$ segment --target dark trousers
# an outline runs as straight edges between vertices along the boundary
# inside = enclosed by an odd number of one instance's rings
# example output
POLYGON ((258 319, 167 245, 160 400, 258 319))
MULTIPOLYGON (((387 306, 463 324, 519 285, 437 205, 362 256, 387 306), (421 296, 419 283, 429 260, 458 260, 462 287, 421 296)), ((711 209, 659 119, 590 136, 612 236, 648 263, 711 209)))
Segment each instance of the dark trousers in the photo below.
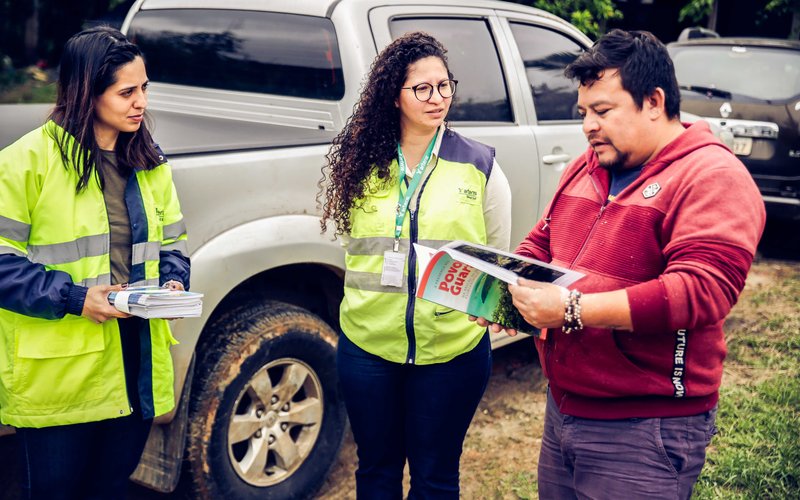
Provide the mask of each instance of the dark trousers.
POLYGON ((688 499, 704 464, 706 448, 716 430, 715 423, 716 408, 699 415, 684 417, 656 418, 636 418, 616 420, 595 420, 562 415, 548 390, 544 431, 537 474, 540 499, 688 499))
POLYGON ((130 318, 119 321, 128 396, 133 415, 95 422, 40 428, 18 428, 19 470, 23 498, 35 500, 88 500, 123 499, 128 488, 128 479, 135 469, 143 452, 153 420, 142 418, 137 385, 140 363, 140 334, 141 318, 130 318))
POLYGON ((473 350, 445 363, 430 365, 412 365, 392 363, 366 352, 341 335, 338 350, 338 370, 347 409, 357 449, 359 464, 356 473, 358 499, 401 499, 404 463, 408 460, 411 479, 409 499, 459 498, 459 465, 464 437, 486 387, 491 369, 491 348, 488 333, 473 350))
POLYGON ((123 499, 128 488, 128 478, 136 468, 147 439, 153 419, 143 420, 139 414, 96 422, 40 428, 17 428, 20 457, 20 476, 23 498, 48 500, 123 499))

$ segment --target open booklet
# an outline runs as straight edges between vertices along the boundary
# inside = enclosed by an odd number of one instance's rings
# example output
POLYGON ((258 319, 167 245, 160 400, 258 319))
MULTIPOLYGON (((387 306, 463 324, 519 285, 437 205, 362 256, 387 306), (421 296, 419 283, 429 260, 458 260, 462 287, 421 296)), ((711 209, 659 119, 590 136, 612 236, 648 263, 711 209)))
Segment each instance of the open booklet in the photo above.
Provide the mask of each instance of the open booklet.
POLYGON ((490 321, 518 331, 543 338, 539 330, 525 321, 512 302, 512 297, 508 289, 508 284, 517 284, 517 278, 523 278, 567 286, 582 277, 582 273, 488 247, 461 241, 454 241, 436 250, 415 243, 415 248, 420 268, 420 276, 417 297, 478 317, 484 317, 490 321))
POLYGON ((144 318, 172 318, 199 317, 202 313, 202 300, 203 294, 194 292, 167 289, 156 286, 145 286, 141 287, 130 287, 123 291, 109 293, 108 301, 120 311, 144 318))

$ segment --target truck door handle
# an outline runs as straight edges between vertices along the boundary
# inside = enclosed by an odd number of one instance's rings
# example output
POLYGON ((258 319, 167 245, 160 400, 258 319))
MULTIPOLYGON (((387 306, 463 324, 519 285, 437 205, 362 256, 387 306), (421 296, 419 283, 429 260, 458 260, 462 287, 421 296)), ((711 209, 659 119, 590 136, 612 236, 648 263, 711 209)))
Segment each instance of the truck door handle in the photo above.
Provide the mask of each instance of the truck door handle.
POLYGON ((571 158, 569 154, 565 153, 557 154, 544 155, 542 158, 543 163, 548 164, 564 163, 568 162, 571 158))

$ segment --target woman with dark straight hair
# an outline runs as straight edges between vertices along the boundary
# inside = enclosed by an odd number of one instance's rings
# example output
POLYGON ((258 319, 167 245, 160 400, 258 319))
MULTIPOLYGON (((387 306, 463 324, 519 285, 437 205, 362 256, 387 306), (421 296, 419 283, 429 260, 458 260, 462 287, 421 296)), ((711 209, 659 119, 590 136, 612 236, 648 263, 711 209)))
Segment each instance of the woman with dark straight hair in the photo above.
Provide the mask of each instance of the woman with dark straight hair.
POLYGON ((173 371, 169 348, 175 342, 166 320, 134 318, 110 305, 108 295, 129 285, 161 286, 181 290, 189 286, 189 266, 185 227, 168 163, 150 136, 145 120, 147 77, 141 51, 114 28, 96 27, 74 35, 66 44, 60 66, 57 103, 47 122, 0 152, 0 422, 17 428, 22 490, 25 498, 59 499, 124 498, 128 479, 137 465, 154 418, 174 408, 173 371))

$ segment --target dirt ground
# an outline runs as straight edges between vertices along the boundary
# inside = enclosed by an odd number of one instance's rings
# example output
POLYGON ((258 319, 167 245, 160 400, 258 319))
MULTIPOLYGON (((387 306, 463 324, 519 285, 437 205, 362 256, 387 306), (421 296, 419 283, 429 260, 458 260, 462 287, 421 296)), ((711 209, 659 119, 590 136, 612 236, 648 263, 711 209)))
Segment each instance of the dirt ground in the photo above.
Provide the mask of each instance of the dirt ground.
MULTIPOLYGON (((526 498, 525 492, 534 491, 533 487, 543 426, 546 387, 532 339, 528 338, 494 350, 492 376, 469 430, 465 441, 460 470, 461 478, 462 498, 526 498)), ((334 500, 355 498, 354 473, 357 461, 353 437, 348 431, 338 460, 318 495, 317 500, 334 500)), ((405 487, 407 493, 408 477, 406 473, 405 487)))

